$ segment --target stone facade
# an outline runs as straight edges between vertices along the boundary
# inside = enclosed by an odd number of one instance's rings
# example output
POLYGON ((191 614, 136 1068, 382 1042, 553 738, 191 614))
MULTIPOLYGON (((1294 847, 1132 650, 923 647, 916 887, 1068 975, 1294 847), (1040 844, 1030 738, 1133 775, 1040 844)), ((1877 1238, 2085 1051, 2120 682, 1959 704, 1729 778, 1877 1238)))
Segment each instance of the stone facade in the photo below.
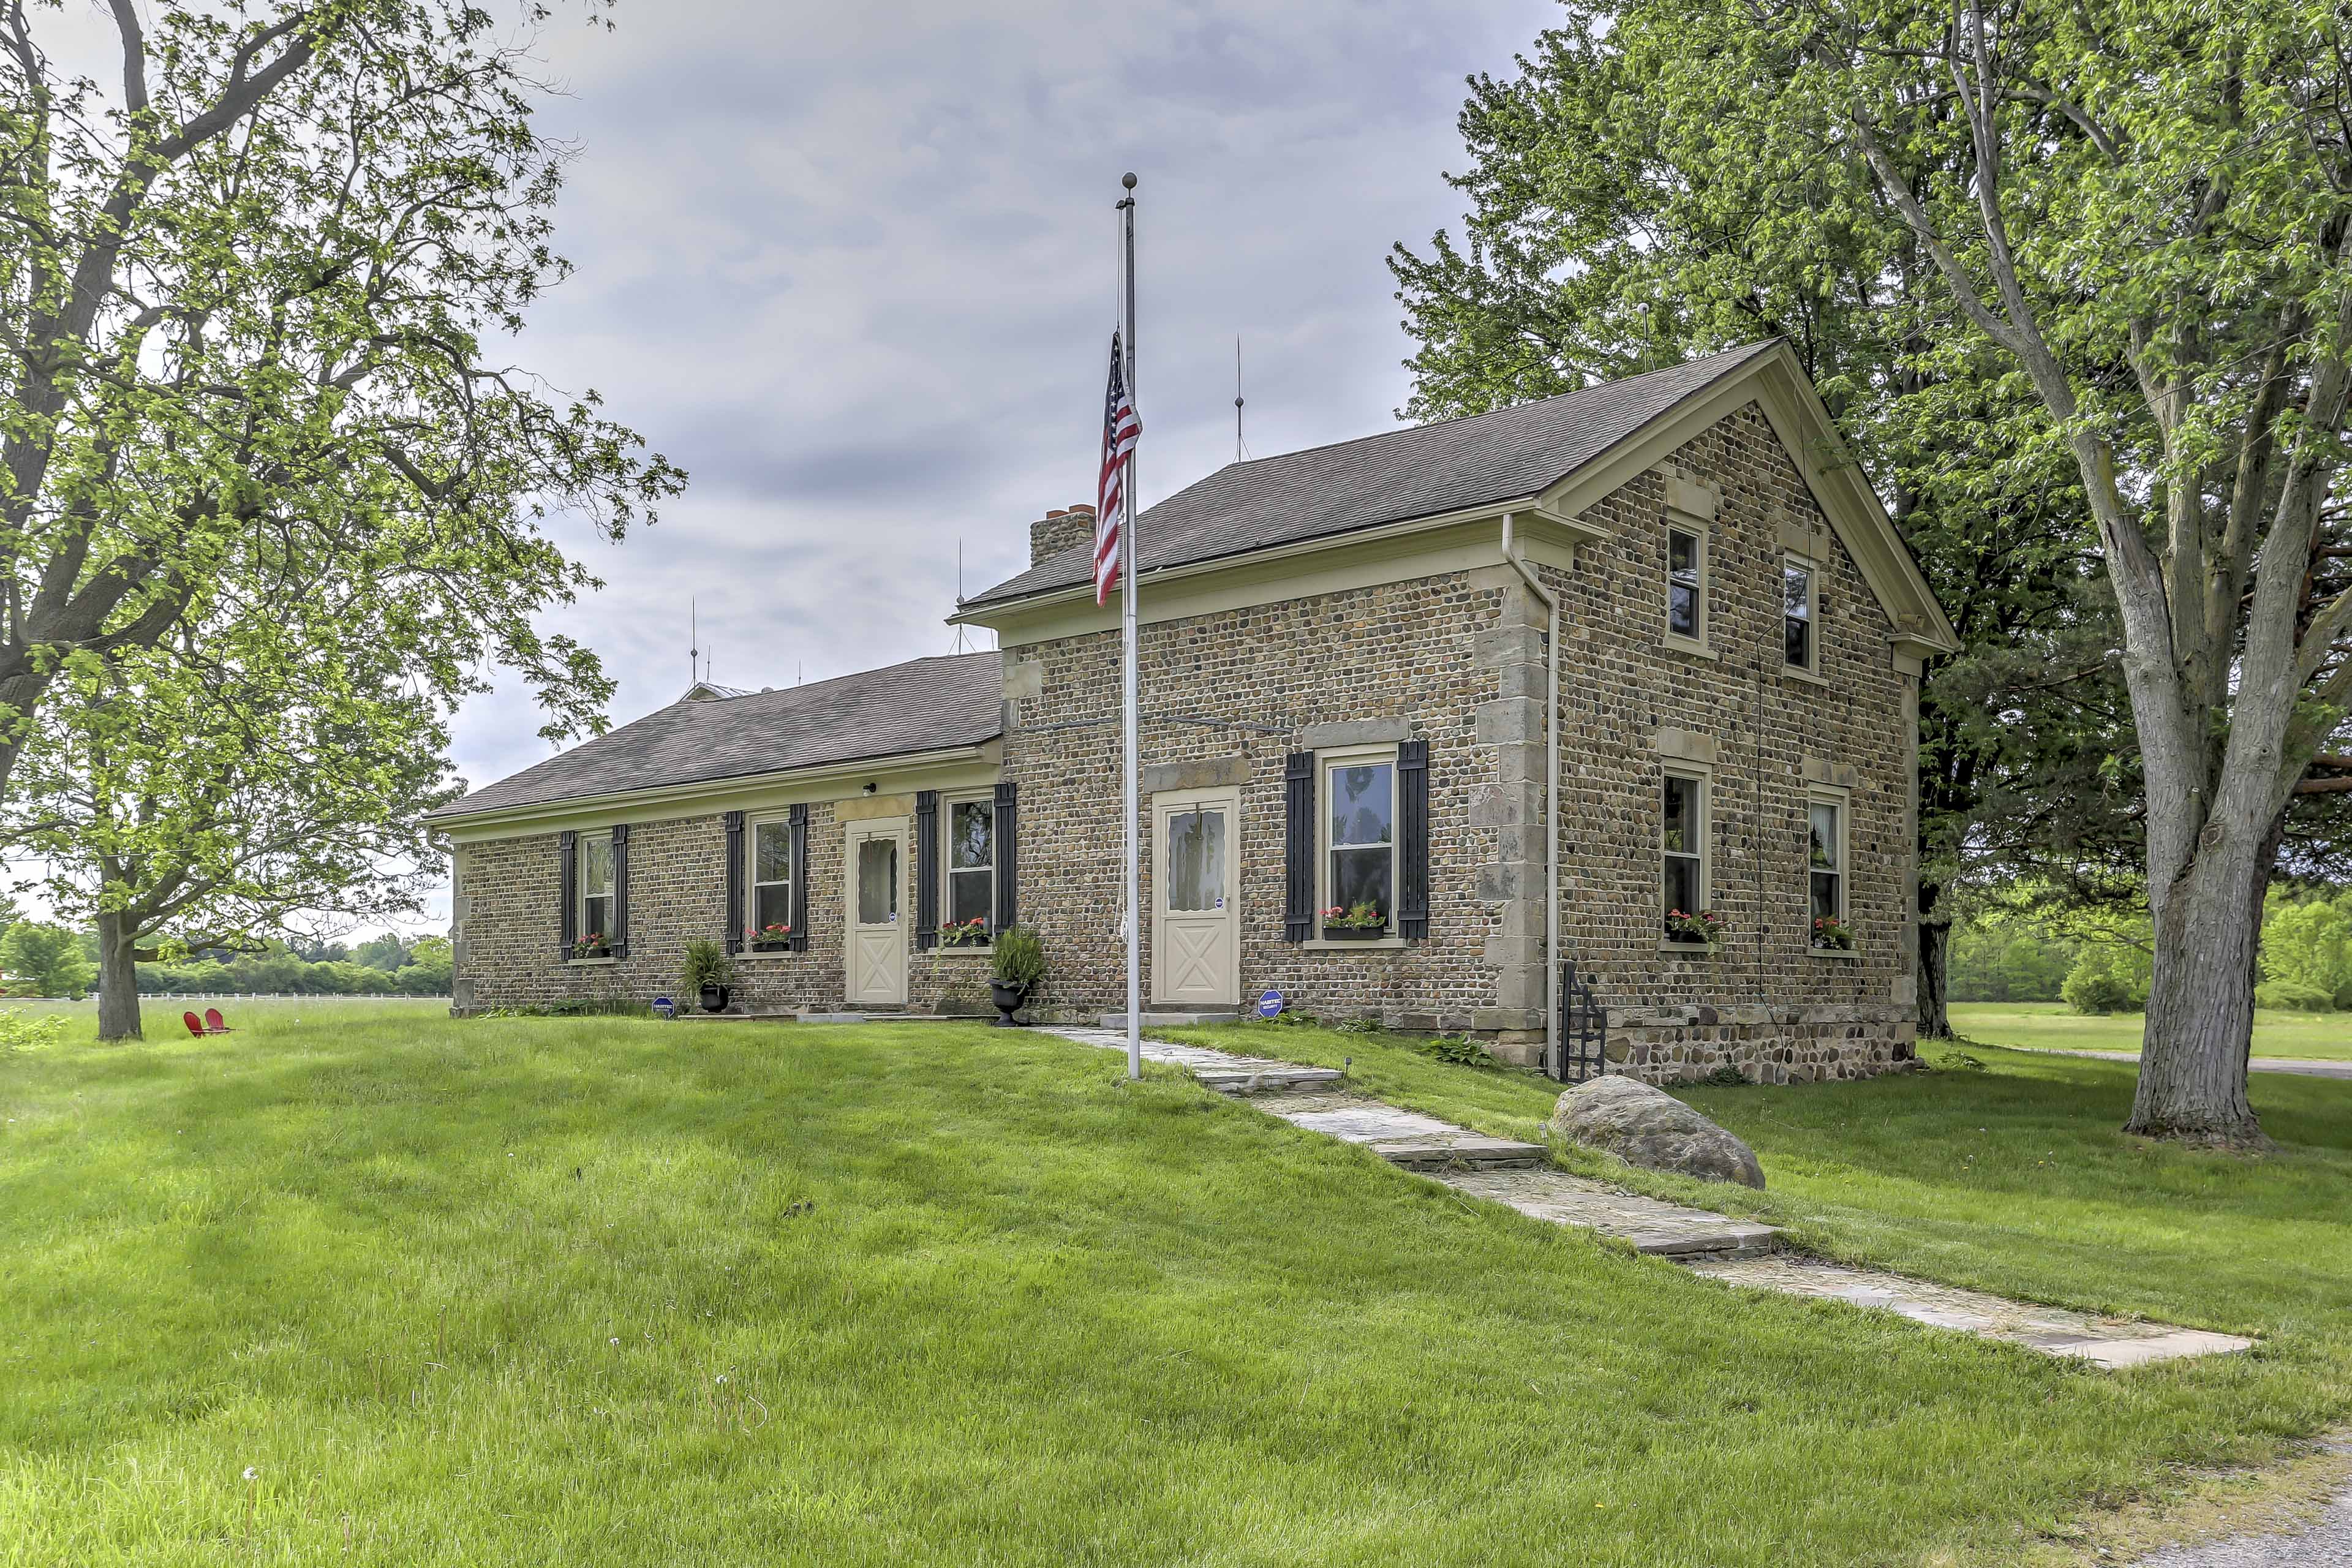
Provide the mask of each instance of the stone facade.
MULTIPOLYGON (((1892 626, 1763 414, 1749 404, 1584 510, 1603 536, 1533 570, 1560 605, 1559 952, 1597 989, 1612 1069, 1665 1081, 1732 1068, 1764 1082, 1862 1076, 1911 1057, 1914 682, 1889 655, 1892 626), (1661 927, 1660 794, 1669 764, 1706 779, 1711 905, 1729 924, 1712 953, 1665 942, 1661 927), (1852 953, 1823 953, 1809 945, 1807 802, 1824 791, 1845 803, 1852 953), (1669 506, 1706 528, 1710 626, 1703 651, 1664 646, 1665 536, 1669 506), (1784 669, 1780 654, 1780 567, 1791 554, 1814 562, 1822 584, 1819 676, 1784 669)), ((1145 842, 1154 793, 1216 784, 1238 791, 1239 996, 1278 988, 1295 1010, 1420 1030, 1474 1031, 1507 1060, 1532 1061, 1544 1028, 1546 608, 1512 567, 1492 554, 1478 563, 1146 624, 1139 636, 1145 842), (1429 744, 1428 936, 1347 944, 1285 940, 1285 756, 1294 751, 1411 738, 1429 744)), ((1020 917, 1042 935, 1052 964, 1038 1013, 1087 1018, 1121 1005, 1118 634, 1090 630, 1007 643, 1000 777, 1019 786, 1020 917)), ((458 1005, 482 1007, 607 993, 641 998, 673 988, 684 942, 724 925, 724 801, 631 827, 628 956, 607 963, 565 963, 558 953, 554 836, 467 840, 458 849, 458 1005)), ((837 1007, 843 995, 843 828, 835 801, 811 797, 808 952, 742 957, 742 1001, 755 1010, 837 1007)), ((985 1011, 986 963, 973 954, 918 951, 908 955, 910 1010, 985 1011)), ((1092 529, 1089 516, 1068 512, 1031 525, 1041 555, 1092 529)))
MULTIPOLYGON (((645 1001, 666 994, 691 1006, 677 986, 685 946, 691 940, 725 937, 726 834, 723 816, 716 813, 632 824, 625 957, 607 960, 566 960, 560 952, 559 838, 550 832, 463 845, 455 852, 453 911, 457 935, 453 1002, 459 1012, 593 997, 645 1001)), ((809 946, 803 952, 739 953, 733 1008, 757 1012, 839 1008, 845 993, 844 825, 831 803, 812 804, 808 829, 809 946)), ((987 958, 978 951, 937 949, 908 953, 908 1011, 990 1016, 987 958)), ((901 910, 915 909, 911 852, 902 861, 901 910)))

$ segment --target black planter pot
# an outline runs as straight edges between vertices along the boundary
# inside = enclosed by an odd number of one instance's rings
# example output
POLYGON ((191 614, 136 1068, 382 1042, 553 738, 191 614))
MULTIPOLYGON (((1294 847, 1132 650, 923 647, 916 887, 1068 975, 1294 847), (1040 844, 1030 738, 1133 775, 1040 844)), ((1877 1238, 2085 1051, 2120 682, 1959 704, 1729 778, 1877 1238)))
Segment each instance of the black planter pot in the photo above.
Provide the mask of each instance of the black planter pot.
POLYGON ((1322 928, 1323 940, 1333 942, 1365 942, 1381 940, 1388 934, 1385 926, 1365 927, 1341 927, 1327 925, 1322 928))
POLYGON ((1020 1026, 1014 1015, 1026 999, 1028 986, 992 979, 991 984, 992 1000, 1000 1016, 992 1023, 993 1026, 1020 1026))
POLYGON ((707 1013, 723 1013, 729 1005, 730 992, 729 987, 721 985, 705 985, 699 988, 698 997, 699 1005, 707 1013))

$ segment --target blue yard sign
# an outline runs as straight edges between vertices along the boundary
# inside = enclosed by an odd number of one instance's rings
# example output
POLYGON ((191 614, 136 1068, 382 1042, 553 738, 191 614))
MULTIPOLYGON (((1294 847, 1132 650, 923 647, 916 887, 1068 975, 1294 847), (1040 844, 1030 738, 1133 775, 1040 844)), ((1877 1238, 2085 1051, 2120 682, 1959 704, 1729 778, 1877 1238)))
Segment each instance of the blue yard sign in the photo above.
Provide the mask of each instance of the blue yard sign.
POLYGON ((1256 1012, 1260 1017, 1269 1020, 1275 1019, 1282 1013, 1285 1004, 1282 994, 1277 990, 1267 990, 1259 999, 1256 1005, 1256 1012))
POLYGON ((676 1010, 675 1003, 667 996, 657 996, 651 1003, 652 1009, 661 1017, 666 1020, 674 1020, 676 1010))

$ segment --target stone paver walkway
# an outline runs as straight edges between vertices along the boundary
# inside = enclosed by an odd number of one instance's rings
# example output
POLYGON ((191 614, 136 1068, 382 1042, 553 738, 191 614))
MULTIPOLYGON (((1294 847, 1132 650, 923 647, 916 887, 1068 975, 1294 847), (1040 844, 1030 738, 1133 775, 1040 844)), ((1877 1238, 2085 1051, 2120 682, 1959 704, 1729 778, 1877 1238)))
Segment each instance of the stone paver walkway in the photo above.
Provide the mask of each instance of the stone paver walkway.
MULTIPOLYGON (((1778 1251, 1775 1227, 1635 1194, 1553 1168, 1544 1145, 1497 1138, 1344 1090, 1339 1071, 1145 1038, 1140 1047, 1146 1059, 1183 1067, 1206 1086, 1241 1097, 1295 1126, 1362 1146, 1398 1165, 1423 1173, 1465 1194, 1498 1203, 1546 1222, 1592 1229, 1733 1286, 1820 1297, 2110 1367, 2248 1349, 2252 1340, 2024 1303, 1778 1251)), ((1073 1026, 1040 1029, 1088 1046, 1125 1052, 1124 1032, 1073 1026)))
POLYGON ((2112 1367, 2247 1349, 2252 1342, 2243 1338, 2127 1319, 2106 1318, 1857 1268, 1803 1255, 1786 1254, 1738 1262, 1692 1261, 1693 1270, 1730 1284, 1774 1289, 1884 1310, 1930 1326, 1958 1330, 2063 1356, 2075 1356, 2112 1367))

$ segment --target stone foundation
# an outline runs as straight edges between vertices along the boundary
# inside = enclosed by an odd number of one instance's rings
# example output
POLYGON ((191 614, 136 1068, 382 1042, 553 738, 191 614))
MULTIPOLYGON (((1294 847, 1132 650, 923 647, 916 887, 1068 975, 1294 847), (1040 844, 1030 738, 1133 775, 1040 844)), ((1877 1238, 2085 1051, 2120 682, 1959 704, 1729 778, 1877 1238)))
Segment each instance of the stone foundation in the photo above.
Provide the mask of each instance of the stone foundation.
POLYGON ((1909 1007, 1885 1004, 1794 1005, 1688 1005, 1608 1010, 1603 1050, 1611 1071, 1660 1084, 1696 1081, 1730 1066, 1747 1081, 1772 1084, 1861 1079, 1907 1068, 1915 1058, 1916 1031, 1909 1007))

